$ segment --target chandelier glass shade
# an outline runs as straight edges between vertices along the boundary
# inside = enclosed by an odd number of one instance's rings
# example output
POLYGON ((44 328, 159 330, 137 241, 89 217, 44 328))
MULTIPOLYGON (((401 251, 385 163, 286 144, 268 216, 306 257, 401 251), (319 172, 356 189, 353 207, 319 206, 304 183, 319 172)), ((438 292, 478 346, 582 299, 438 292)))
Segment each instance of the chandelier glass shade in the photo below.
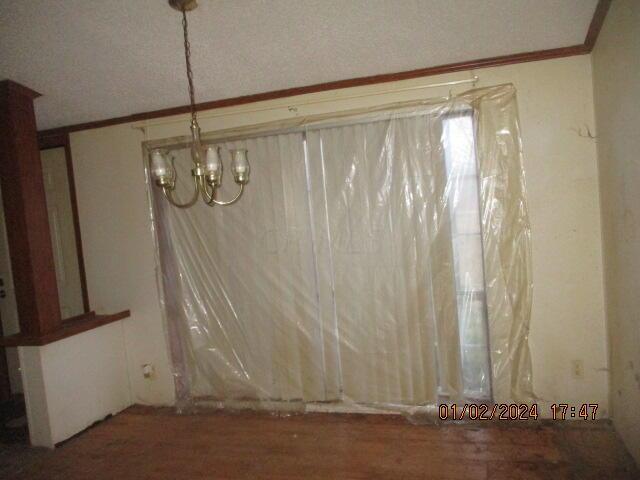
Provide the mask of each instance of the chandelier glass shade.
POLYGON ((216 199, 216 189, 222 185, 223 166, 220 154, 220 148, 214 145, 202 146, 200 128, 198 123, 190 56, 190 45, 188 37, 188 26, 186 12, 195 9, 197 5, 196 0, 169 0, 170 6, 175 9, 181 11, 184 36, 184 47, 190 100, 191 118, 190 128, 191 132, 191 158, 194 166, 191 171, 194 182, 194 192, 191 198, 182 204, 174 198, 177 177, 176 170, 173 164, 173 159, 166 150, 155 149, 150 152, 150 170, 152 178, 170 203, 179 208, 188 208, 195 204, 200 196, 207 205, 230 205, 236 202, 242 194, 245 186, 249 182, 250 167, 245 149, 237 149, 231 150, 231 169, 235 183, 239 186, 239 190, 235 197, 226 201, 216 199))

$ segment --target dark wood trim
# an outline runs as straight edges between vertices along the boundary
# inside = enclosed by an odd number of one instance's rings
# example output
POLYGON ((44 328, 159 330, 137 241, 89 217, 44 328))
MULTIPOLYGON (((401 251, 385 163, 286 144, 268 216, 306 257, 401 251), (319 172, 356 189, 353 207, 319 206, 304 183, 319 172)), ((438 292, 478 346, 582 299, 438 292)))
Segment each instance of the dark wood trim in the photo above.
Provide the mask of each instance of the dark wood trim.
POLYGON ((38 131, 38 141, 39 149, 43 150, 62 147, 66 146, 69 143, 67 131, 62 131, 56 134, 52 134, 48 135, 38 131))
POLYGON ((22 96, 33 100, 41 96, 41 94, 23 85, 18 83, 11 80, 6 79, 1 81, 0 82, 0 87, 5 95, 9 97, 15 97, 22 96))
POLYGON ((76 191, 71 150, 68 131, 52 135, 38 135, 39 149, 44 150, 54 148, 64 148, 65 152, 68 182, 75 234, 76 249, 78 260, 78 265, 82 292, 83 308, 85 312, 90 312, 90 308, 83 251, 76 191))
POLYGON ((605 20, 607 14, 613 0, 599 0, 587 33, 585 40, 584 45, 588 52, 591 52, 595 46, 598 37, 605 20))
POLYGON ((130 317, 130 311, 126 310, 115 314, 103 315, 96 315, 94 311, 64 321, 61 328, 53 332, 41 336, 37 336, 18 334, 0 338, 0 346, 8 347, 27 346, 43 346, 105 325, 125 318, 130 317))
POLYGON ((78 265, 81 284, 84 311, 89 312, 90 308, 83 251, 78 208, 75 181, 71 151, 68 134, 67 135, 67 141, 65 145, 65 152, 67 167, 67 171, 70 194, 70 199, 74 225, 76 246, 76 250, 78 258, 78 265))
POLYGON ((49 225, 33 102, 38 93, 6 79, 0 83, 0 178, 11 264, 20 328, 25 335, 42 336, 61 328, 61 318, 54 261, 49 225))
MULTIPOLYGON (((592 50, 608 9, 612 0, 599 0, 597 7, 584 43, 577 45, 473 60, 401 72, 355 78, 267 92, 200 103, 195 106, 198 111, 215 109, 326 91, 391 82, 482 68, 486 68, 506 65, 587 54, 592 50)), ((188 105, 175 107, 139 113, 118 117, 43 130, 41 134, 47 136, 105 127, 114 125, 189 113, 190 109, 188 105)))
POLYGON ((77 207, 68 133, 64 132, 56 135, 37 135, 33 99, 38 93, 6 79, 0 83, 0 180, 2 184, 2 193, 16 299, 20 324, 20 334, 0 338, 0 346, 42 346, 130 316, 129 310, 111 315, 98 315, 89 310, 84 277, 84 264, 81 254, 81 244, 78 243, 79 258, 83 281, 83 301, 88 313, 63 321, 61 317, 42 170, 40 149, 62 147, 65 151, 76 226, 76 242, 80 239, 77 221, 77 207))

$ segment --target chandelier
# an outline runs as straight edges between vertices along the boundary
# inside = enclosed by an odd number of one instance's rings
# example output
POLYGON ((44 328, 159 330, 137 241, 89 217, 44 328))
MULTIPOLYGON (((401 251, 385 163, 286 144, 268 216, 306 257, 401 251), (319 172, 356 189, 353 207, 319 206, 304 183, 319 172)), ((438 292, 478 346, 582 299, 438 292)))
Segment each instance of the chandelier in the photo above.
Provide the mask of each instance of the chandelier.
POLYGON ((216 200, 216 191, 222 182, 223 165, 221 160, 219 147, 210 145, 205 148, 201 142, 200 133, 195 102, 190 46, 188 35, 187 11, 191 11, 197 7, 197 0, 169 0, 170 6, 182 13, 182 23, 184 35, 184 45, 191 115, 190 129, 191 133, 191 158, 194 165, 191 171, 194 182, 194 193, 190 200, 184 203, 179 203, 173 196, 176 186, 177 175, 173 161, 173 157, 169 157, 167 152, 161 149, 155 149, 150 152, 151 175, 158 187, 162 188, 163 194, 171 204, 179 208, 188 208, 195 204, 200 196, 207 205, 230 205, 236 202, 242 194, 244 187, 249 181, 250 166, 247 159, 247 151, 243 149, 236 149, 230 150, 232 160, 231 167, 235 183, 239 186, 239 190, 235 197, 228 201, 216 200))

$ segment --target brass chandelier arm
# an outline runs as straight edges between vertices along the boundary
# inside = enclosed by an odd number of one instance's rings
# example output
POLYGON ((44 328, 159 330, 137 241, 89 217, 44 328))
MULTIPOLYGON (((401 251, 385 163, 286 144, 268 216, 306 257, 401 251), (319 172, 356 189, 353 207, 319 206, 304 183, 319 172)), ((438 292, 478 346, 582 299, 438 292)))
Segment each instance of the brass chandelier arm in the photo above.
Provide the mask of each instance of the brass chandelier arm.
POLYGON ((199 183, 197 178, 194 178, 195 189, 193 197, 187 202, 181 204, 174 200, 172 192, 175 188, 175 184, 167 186, 162 186, 162 190, 164 195, 171 204, 176 207, 181 209, 188 208, 194 205, 198 199, 200 188, 199 183))
POLYGON ((228 201, 215 200, 215 195, 216 187, 212 187, 209 193, 209 188, 204 184, 202 189, 201 189, 203 197, 207 205, 211 206, 215 205, 224 206, 230 205, 236 202, 241 196, 243 192, 244 188, 244 184, 239 184, 240 189, 237 195, 232 199, 228 201))
POLYGON ((219 201, 214 198, 212 199, 214 204, 221 206, 225 206, 230 205, 236 202, 241 196, 243 192, 244 188, 244 184, 239 184, 240 189, 239 190, 238 194, 232 200, 226 201, 219 201))
POLYGON ((209 192, 209 187, 204 179, 202 179, 201 182, 201 190, 202 198, 205 203, 210 206, 212 205, 216 187, 214 186, 211 187, 211 192, 209 192))

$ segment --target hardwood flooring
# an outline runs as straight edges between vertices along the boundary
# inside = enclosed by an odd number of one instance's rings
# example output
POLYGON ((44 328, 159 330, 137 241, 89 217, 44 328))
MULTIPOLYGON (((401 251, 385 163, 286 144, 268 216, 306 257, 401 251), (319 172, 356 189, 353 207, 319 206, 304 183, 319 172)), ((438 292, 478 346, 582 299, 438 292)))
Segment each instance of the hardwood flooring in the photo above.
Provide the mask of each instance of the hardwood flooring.
POLYGON ((187 416, 176 415, 173 410, 134 406, 75 437, 53 451, 0 446, 0 478, 33 480, 118 479, 172 479, 355 479, 404 479, 580 479, 639 479, 640 474, 610 425, 607 421, 527 424, 505 423, 427 426, 410 424, 403 417, 372 415, 308 414, 281 417, 255 412, 210 412, 187 416))

